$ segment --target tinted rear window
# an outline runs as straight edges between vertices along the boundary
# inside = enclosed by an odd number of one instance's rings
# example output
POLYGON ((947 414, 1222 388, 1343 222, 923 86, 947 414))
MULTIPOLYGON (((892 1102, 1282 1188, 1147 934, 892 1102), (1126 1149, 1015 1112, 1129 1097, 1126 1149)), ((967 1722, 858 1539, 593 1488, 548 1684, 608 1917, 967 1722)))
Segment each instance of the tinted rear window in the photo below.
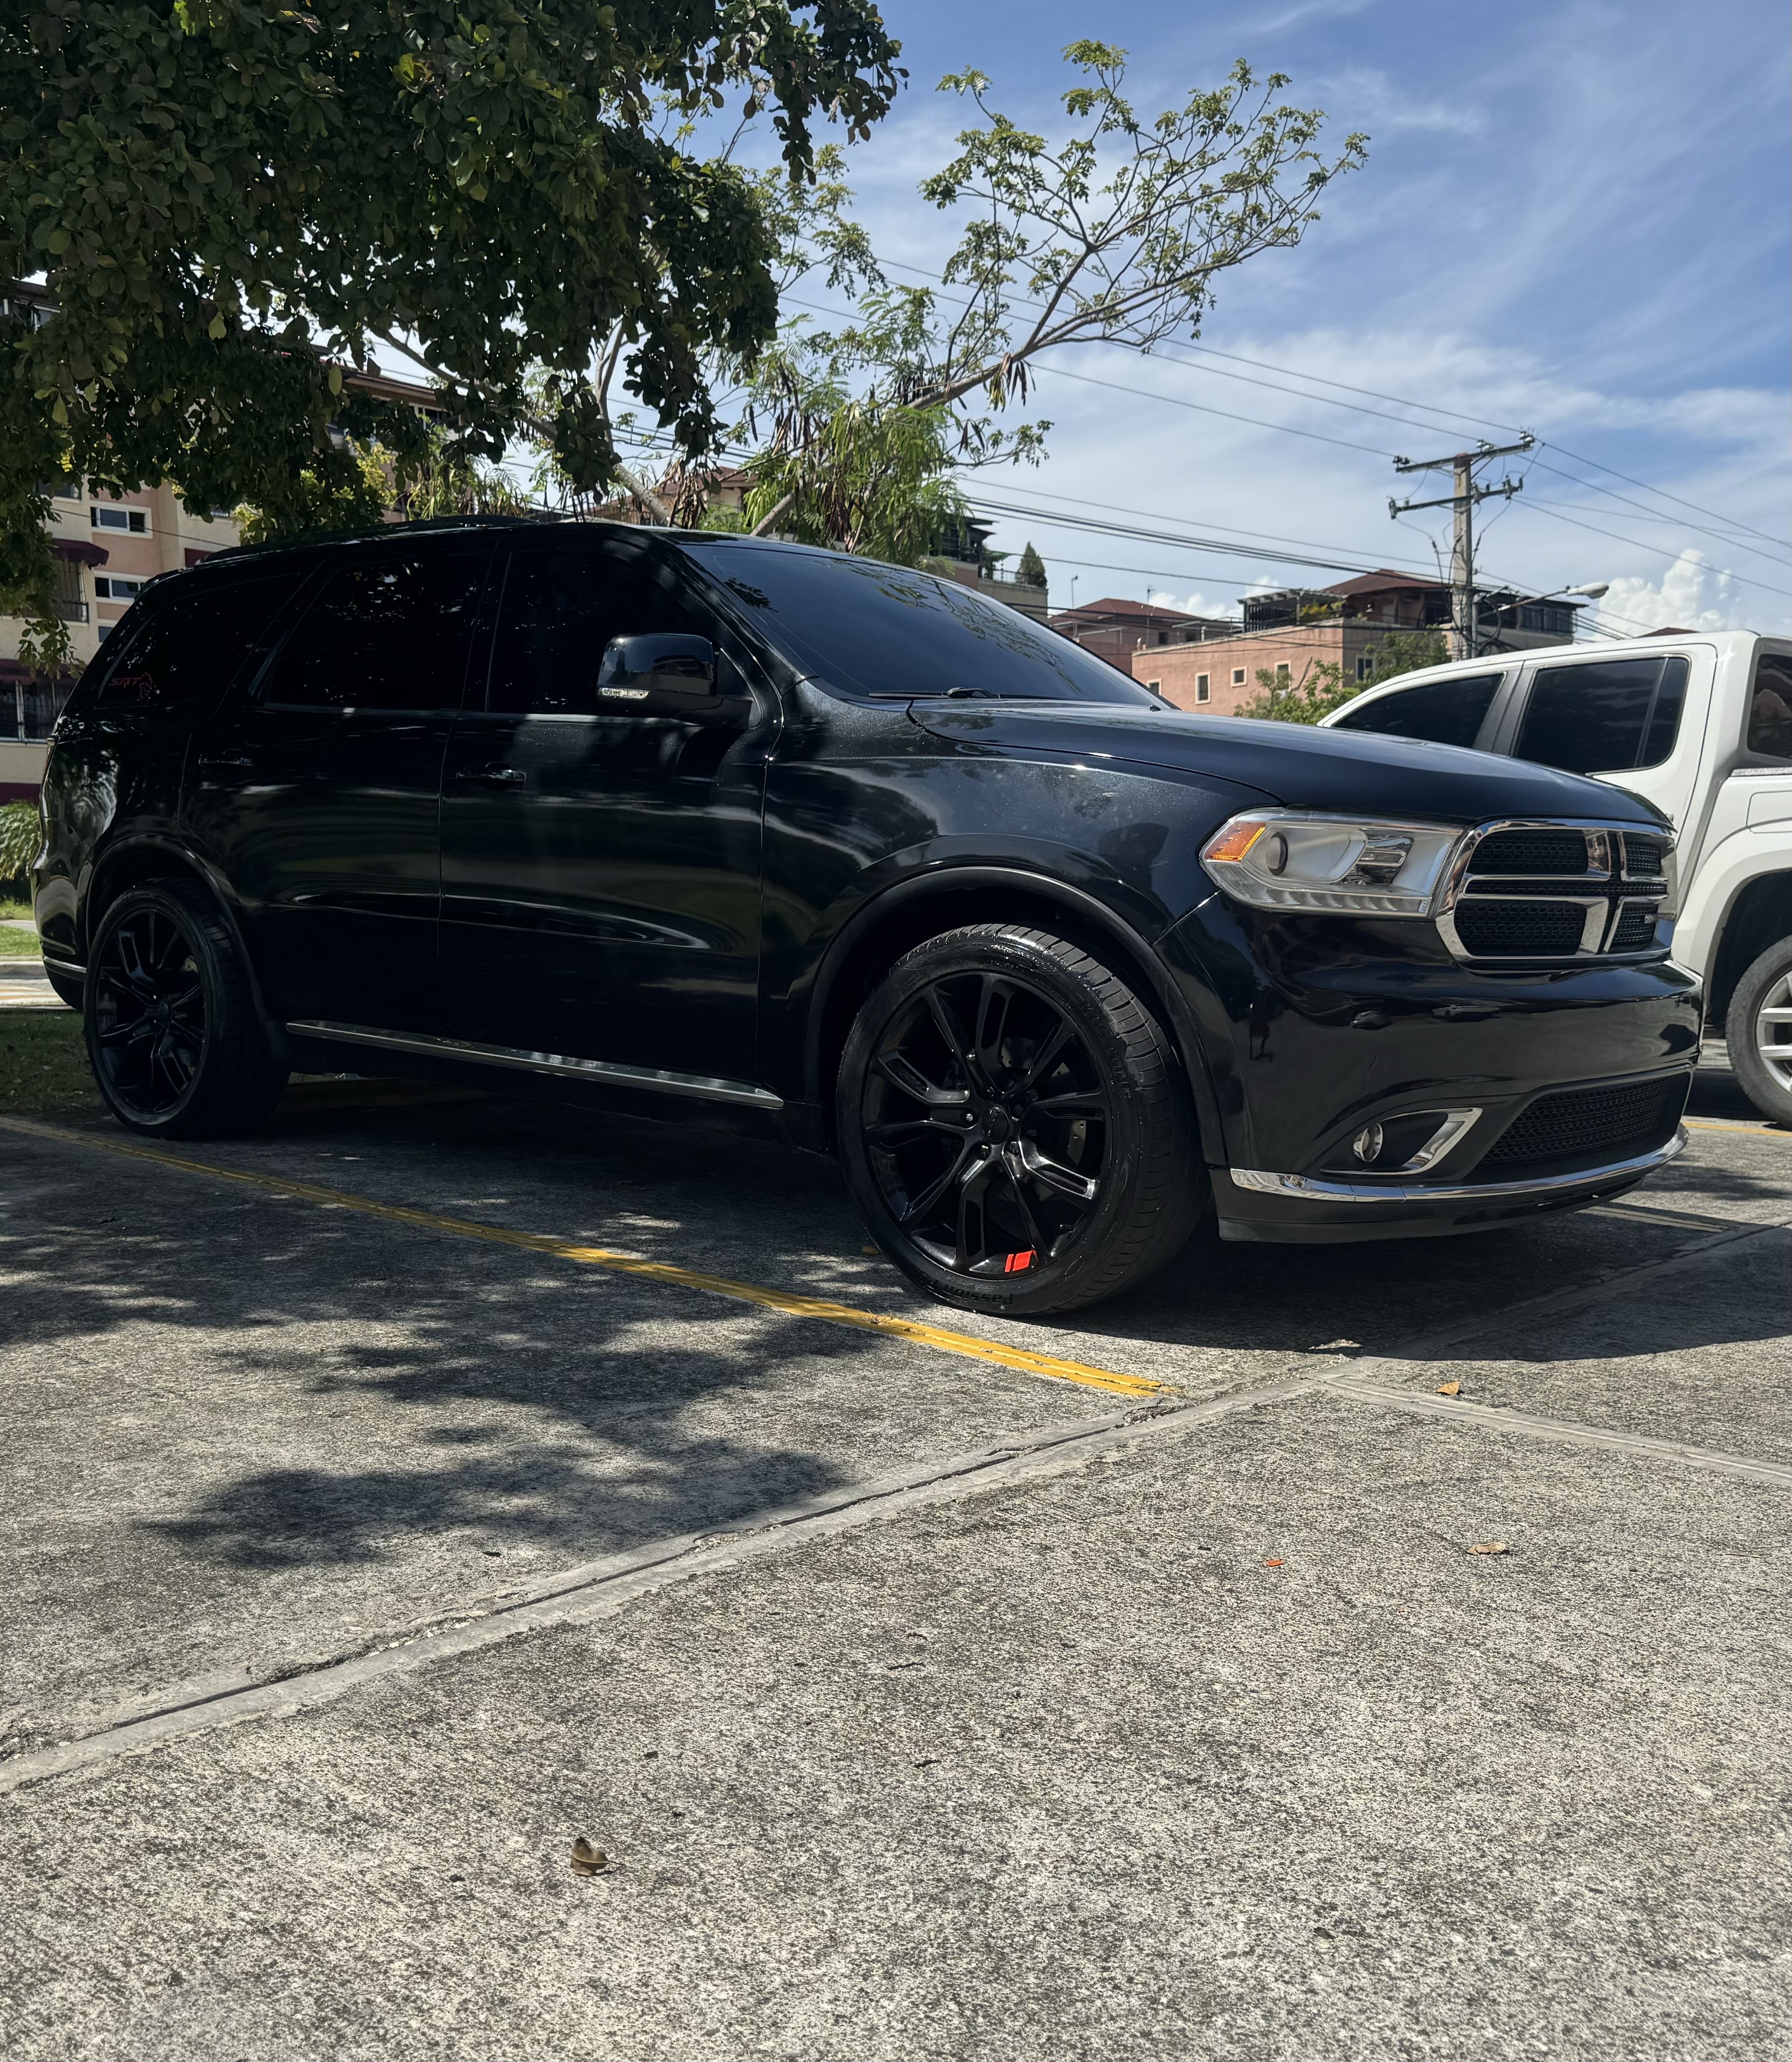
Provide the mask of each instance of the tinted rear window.
POLYGON ((1513 756, 1574 773, 1611 772, 1652 766, 1666 759, 1674 746, 1690 668, 1683 656, 1630 659, 1543 668, 1535 675, 1513 756))
POLYGON ((940 696, 956 690, 1004 699, 1070 700, 1151 707, 1156 699, 1106 663, 1012 610, 952 582, 884 563, 808 550, 732 544, 719 540, 686 545, 688 555, 720 580, 748 620, 802 672, 853 695, 886 697, 940 696))
POLYGON ((1473 746, 1502 677, 1499 672, 1486 675, 1441 680, 1391 692, 1357 707, 1346 708, 1334 726, 1464 747, 1473 746))
POLYGON ((1766 652, 1758 657, 1752 691, 1746 741, 1747 750, 1763 756, 1792 759, 1792 657, 1766 652))
POLYGON ((227 583, 214 579, 159 597, 153 594, 134 605, 110 635, 97 700, 102 708, 164 708, 183 706, 204 694, 221 692, 296 584, 296 576, 284 575, 227 583))
POLYGON ((459 708, 487 556, 484 549, 425 552, 381 548, 334 570, 278 653, 264 690, 265 700, 283 706, 409 711, 459 708))

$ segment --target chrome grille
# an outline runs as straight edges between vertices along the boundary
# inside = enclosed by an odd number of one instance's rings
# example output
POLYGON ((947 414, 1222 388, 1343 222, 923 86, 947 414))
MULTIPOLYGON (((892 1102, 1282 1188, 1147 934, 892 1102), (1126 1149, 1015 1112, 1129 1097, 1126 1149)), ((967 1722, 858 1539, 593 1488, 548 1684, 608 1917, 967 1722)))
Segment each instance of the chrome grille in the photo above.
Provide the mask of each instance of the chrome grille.
POLYGON ((1666 871, 1672 838, 1599 822, 1526 821, 1489 824, 1465 843, 1444 894, 1437 922, 1455 956, 1467 961, 1521 963, 1641 956, 1654 951, 1657 909, 1667 892, 1666 871))
POLYGON ((1481 840, 1474 859, 1476 872, 1505 875, 1584 875, 1589 865, 1585 832, 1578 829, 1541 829, 1497 831, 1481 840))

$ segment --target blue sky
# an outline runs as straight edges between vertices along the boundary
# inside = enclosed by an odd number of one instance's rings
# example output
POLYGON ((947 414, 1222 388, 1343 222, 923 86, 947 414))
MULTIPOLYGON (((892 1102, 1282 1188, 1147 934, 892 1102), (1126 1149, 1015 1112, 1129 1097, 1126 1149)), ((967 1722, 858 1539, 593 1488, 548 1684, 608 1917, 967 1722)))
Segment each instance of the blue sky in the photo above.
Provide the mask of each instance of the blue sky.
POLYGON ((936 0, 889 0, 886 19, 904 42, 910 90, 872 142, 851 154, 860 212, 884 256, 928 267, 950 247, 951 225, 915 199, 916 181, 948 155, 962 104, 932 90, 941 73, 974 65, 992 76, 995 104, 1033 126, 1052 126, 1065 42, 1090 34, 1125 46, 1140 111, 1155 113, 1244 58, 1293 75, 1289 98, 1327 109, 1336 132, 1369 131, 1369 166, 1327 195, 1324 217, 1298 250, 1261 257, 1225 279, 1200 342, 1254 363, 1080 348, 1062 363, 1167 399, 1041 379, 1033 411, 1054 421, 1044 467, 980 477, 990 491, 1037 503, 1040 517, 1003 520, 998 545, 1034 541, 1048 560, 1055 604, 1115 592, 1222 612, 1247 588, 1300 577, 1283 564, 1055 528, 1047 507, 1131 511, 1186 527, 1290 538, 1363 562, 1427 565, 1447 526, 1437 516, 1390 523, 1389 495, 1439 491, 1397 479, 1389 455, 1429 456, 1521 424, 1546 440, 1514 501, 1485 504, 1485 568, 1533 592, 1607 580, 1606 625, 1792 628, 1786 551, 1788 520, 1788 30, 1783 7, 1766 3, 1465 5, 1459 0, 1293 0, 1255 12, 1189 9, 1144 0, 1096 10, 1056 0, 967 9, 936 0), (1221 375, 1303 385, 1265 366, 1379 391, 1398 423, 1221 375), (1255 428, 1178 403, 1257 417, 1281 427, 1255 428), (1409 401, 1474 419, 1424 415, 1409 401))

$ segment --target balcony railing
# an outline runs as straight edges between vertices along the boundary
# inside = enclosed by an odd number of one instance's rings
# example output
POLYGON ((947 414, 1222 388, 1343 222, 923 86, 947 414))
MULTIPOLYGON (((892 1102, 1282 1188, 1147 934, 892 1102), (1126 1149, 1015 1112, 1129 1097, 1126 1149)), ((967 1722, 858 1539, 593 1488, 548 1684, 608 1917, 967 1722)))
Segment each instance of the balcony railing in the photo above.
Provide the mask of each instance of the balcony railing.
POLYGON ((73 624, 85 624, 90 620, 90 605, 85 600, 71 600, 58 598, 52 602, 53 612, 61 620, 73 624))

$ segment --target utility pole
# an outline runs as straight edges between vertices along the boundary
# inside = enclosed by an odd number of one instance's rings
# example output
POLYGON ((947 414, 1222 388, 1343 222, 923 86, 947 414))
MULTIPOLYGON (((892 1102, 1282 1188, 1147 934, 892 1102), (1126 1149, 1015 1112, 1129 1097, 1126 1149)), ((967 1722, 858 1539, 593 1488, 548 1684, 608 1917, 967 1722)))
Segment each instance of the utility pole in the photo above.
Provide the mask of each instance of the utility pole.
POLYGON ((1427 500, 1389 503, 1390 519, 1417 510, 1449 506, 1454 511, 1451 580, 1453 604, 1452 659, 1475 657, 1477 641, 1473 548, 1473 510, 1477 503, 1489 497, 1509 498, 1521 489, 1523 481, 1505 477, 1498 486, 1481 486, 1475 482, 1474 467, 1492 458, 1529 452, 1537 439, 1528 430, 1514 445, 1496 447, 1482 440, 1475 450, 1422 462, 1396 456, 1396 471, 1405 474, 1445 467, 1452 468, 1453 491, 1450 495, 1427 500))

